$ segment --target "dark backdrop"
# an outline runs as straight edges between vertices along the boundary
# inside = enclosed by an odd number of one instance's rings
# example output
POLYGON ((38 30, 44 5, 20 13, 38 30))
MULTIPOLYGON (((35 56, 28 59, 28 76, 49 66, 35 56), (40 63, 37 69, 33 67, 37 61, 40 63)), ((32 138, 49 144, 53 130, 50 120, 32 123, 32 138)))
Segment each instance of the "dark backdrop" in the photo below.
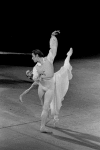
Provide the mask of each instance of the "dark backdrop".
MULTIPOLYGON (((49 50, 49 42, 51 34, 54 30, 60 30, 61 33, 57 36, 58 40, 58 52, 56 58, 56 60, 60 60, 65 58, 68 51, 70 47, 72 47, 74 52, 72 58, 76 58, 74 59, 80 58, 80 59, 89 57, 95 57, 100 56, 100 52, 99 37, 100 32, 99 25, 100 27, 99 18, 99 12, 98 8, 94 7, 94 8, 90 7, 90 5, 80 5, 80 7, 72 5, 60 5, 60 4, 56 7, 51 5, 47 7, 41 7, 41 5, 42 4, 38 5, 33 4, 32 7, 28 7, 26 3, 26 6, 22 5, 17 7, 17 5, 11 5, 10 7, 4 6, 4 9, 2 10, 1 25, 1 40, 0 51, 8 52, 12 52, 31 53, 32 50, 37 48, 44 52, 45 55, 47 55, 49 50)), ((33 63, 31 59, 31 55, 0 55, 1 64, 20 65, 26 65, 26 64, 30 65, 33 63)))

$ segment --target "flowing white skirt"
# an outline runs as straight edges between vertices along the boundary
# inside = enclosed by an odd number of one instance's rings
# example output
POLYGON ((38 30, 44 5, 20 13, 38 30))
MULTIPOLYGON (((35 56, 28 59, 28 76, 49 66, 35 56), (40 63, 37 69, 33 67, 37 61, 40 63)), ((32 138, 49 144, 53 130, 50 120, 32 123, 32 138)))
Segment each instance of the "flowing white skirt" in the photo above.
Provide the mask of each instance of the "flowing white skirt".
POLYGON ((61 70, 57 71, 54 75, 54 78, 55 88, 52 101, 50 105, 51 113, 53 116, 58 116, 60 110, 62 105, 62 101, 64 100, 64 96, 65 96, 68 90, 69 86, 69 80, 73 79, 72 78, 72 67, 69 61, 69 57, 67 55, 67 59, 66 57, 64 64, 60 69, 61 70))

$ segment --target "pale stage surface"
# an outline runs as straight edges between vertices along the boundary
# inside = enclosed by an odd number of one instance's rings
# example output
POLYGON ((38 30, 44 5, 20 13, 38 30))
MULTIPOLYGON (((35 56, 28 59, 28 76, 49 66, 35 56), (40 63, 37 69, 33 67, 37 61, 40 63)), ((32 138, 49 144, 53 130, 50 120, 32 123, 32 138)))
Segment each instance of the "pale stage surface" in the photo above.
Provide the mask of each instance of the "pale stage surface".
MULTIPOLYGON (((37 92, 37 85, 28 94, 23 97, 23 104, 19 100, 19 96, 25 89, 29 88, 32 82, 26 77, 25 73, 27 69, 32 69, 32 67, 3 66, 0 66, 0 150, 18 150, 16 149, 30 150, 34 149, 35 150, 64 150, 62 149, 69 150, 90 150, 94 149, 99 150, 100 148, 100 58, 97 59, 91 59, 71 60, 71 64, 73 68, 72 72, 73 76, 72 80, 70 82, 69 88, 67 93, 63 102, 63 106, 61 108, 59 117, 59 121, 56 125, 56 127, 53 126, 52 118, 50 115, 49 117, 47 125, 48 128, 53 131, 52 134, 48 134, 40 133, 39 129, 40 127, 40 117, 42 109, 40 103, 37 92)), ((53 65, 55 65, 55 71, 59 70, 63 63, 64 62, 57 62, 53 65)))

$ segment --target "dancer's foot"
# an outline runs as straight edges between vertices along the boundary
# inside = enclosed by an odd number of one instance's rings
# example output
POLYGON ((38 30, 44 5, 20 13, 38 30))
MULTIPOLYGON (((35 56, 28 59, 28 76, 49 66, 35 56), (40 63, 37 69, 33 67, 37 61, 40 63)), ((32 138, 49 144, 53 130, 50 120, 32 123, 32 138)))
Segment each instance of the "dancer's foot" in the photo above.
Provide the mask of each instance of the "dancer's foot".
POLYGON ((45 133, 52 133, 52 131, 51 131, 45 127, 41 127, 40 130, 40 132, 45 133))
POLYGON ((57 115, 55 115, 53 121, 54 128, 56 125, 59 121, 59 119, 57 115))
POLYGON ((71 54, 72 56, 73 50, 71 47, 67 54, 67 56, 69 56, 70 58, 71 54))

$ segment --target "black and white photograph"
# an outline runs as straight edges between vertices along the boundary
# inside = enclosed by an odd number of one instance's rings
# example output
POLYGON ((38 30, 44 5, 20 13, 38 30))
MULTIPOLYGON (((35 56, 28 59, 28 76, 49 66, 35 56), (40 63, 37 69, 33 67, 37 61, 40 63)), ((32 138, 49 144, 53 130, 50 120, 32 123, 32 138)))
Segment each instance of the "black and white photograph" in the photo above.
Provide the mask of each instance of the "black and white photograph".
POLYGON ((22 4, 16 2, 16 4, 10 2, 3 5, 1 5, 1 12, 0 43, 0 150, 100 150, 100 25, 99 21, 100 15, 99 9, 91 4, 83 6, 83 4, 74 5, 66 3, 61 5, 59 1, 59 6, 49 1, 44 4, 39 3, 37 4, 33 3, 29 5, 25 2, 22 4))

